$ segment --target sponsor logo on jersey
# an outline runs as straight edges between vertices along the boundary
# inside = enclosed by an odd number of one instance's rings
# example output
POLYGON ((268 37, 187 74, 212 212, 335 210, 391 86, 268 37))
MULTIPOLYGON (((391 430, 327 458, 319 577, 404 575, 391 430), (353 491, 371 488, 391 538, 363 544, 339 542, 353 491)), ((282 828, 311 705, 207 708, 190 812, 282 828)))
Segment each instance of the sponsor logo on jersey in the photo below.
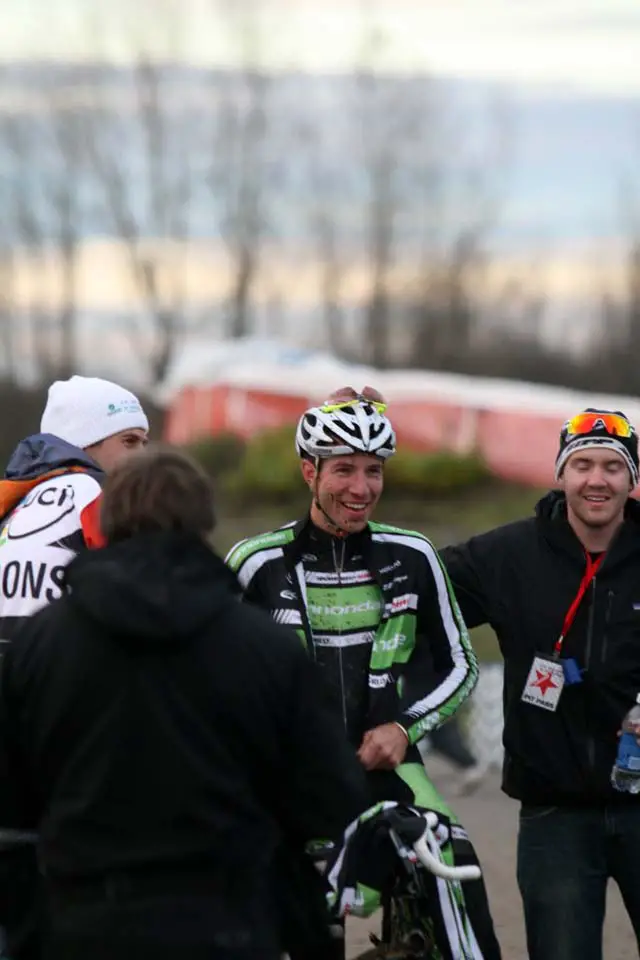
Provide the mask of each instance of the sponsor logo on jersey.
POLYGON ((0 535, 0 543, 28 538, 53 527, 74 510, 74 486, 70 483, 62 484, 39 485, 24 498, 9 517, 0 535))

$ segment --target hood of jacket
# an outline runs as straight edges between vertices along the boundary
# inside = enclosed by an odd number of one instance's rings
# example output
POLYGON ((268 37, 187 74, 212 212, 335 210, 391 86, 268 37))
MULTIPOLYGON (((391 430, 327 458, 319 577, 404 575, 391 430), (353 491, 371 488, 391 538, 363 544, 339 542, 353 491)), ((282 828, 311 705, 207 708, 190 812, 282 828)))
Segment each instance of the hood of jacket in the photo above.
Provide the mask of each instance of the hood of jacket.
POLYGON ((29 436, 20 442, 11 456, 3 479, 0 480, 0 518, 7 516, 29 491, 47 478, 70 472, 83 472, 91 474, 101 483, 104 478, 103 472, 95 461, 78 448, 53 435, 40 433, 29 436))
POLYGON ((71 601, 88 618, 107 630, 115 640, 129 647, 150 650, 180 645, 198 634, 228 606, 240 602, 241 589, 235 576, 213 550, 197 537, 169 532, 159 532, 139 535, 96 551, 86 551, 76 557, 66 569, 66 583, 71 601))

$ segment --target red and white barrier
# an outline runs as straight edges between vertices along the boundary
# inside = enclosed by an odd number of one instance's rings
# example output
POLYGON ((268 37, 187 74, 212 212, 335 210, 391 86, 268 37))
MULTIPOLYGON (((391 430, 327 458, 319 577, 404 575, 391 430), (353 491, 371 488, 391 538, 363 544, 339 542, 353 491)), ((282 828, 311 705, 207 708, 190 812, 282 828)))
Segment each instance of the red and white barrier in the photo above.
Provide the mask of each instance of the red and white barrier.
POLYGON ((309 354, 309 361, 290 364, 273 362, 229 364, 226 370, 217 370, 213 384, 201 372, 195 383, 175 388, 169 401, 165 437, 169 443, 182 444, 228 431, 247 438, 266 428, 295 423, 306 407, 322 401, 333 389, 349 384, 360 390, 367 382, 385 394, 399 443, 418 451, 450 450, 460 453, 478 453, 497 477, 534 486, 551 484, 559 432, 564 421, 587 406, 621 410, 636 423, 640 420, 640 402, 637 398, 595 395, 525 383, 493 380, 427 372, 375 371, 309 354))

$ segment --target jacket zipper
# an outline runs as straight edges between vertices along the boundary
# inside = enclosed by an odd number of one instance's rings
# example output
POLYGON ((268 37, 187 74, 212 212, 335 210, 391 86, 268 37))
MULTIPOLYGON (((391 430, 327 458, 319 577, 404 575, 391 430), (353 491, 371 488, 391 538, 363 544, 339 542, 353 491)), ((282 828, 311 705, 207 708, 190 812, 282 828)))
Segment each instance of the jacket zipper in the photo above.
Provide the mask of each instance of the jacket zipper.
MULTIPOLYGON (((346 697, 343 664, 343 648, 339 643, 338 648, 339 667, 341 690, 343 720, 345 732, 348 732, 347 721, 346 697)), ((345 544, 344 539, 341 543, 341 552, 340 561, 338 559, 335 540, 332 540, 332 552, 335 571, 338 577, 338 586, 342 587, 341 575, 343 571, 345 558, 345 544)), ((339 632, 339 638, 341 635, 341 628, 339 632)))
POLYGON ((610 620, 612 606, 614 595, 614 591, 610 589, 607 593, 607 602, 605 616, 605 629, 602 642, 601 661, 603 664, 606 660, 608 643, 608 628, 610 620))
MULTIPOLYGON (((588 670, 590 666, 592 652, 593 630, 595 612, 596 594, 596 577, 594 577, 592 583, 592 599, 588 615, 587 632, 586 659, 585 667, 588 670)), ((587 753, 589 765, 591 769, 595 769, 595 758, 596 748, 595 737, 590 733, 587 738, 587 753)))

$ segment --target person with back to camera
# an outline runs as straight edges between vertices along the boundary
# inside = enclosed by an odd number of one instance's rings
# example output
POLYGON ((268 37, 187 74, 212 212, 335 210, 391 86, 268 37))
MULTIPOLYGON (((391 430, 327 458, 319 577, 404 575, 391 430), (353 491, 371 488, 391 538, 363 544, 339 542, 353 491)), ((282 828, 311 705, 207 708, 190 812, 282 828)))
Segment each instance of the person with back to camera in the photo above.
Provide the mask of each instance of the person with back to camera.
MULTIPOLYGON (((138 398, 120 385, 99 378, 73 376, 67 380, 54 382, 49 388, 39 432, 22 439, 13 453, 0 484, 0 552, 2 572, 0 579, 0 664, 14 633, 27 618, 60 595, 66 566, 78 551, 97 546, 102 542, 98 523, 101 486, 108 471, 147 443, 149 422, 138 398)), ((39 957, 34 910, 39 899, 36 888, 29 893, 22 891, 21 901, 28 913, 22 917, 14 916, 15 929, 7 934, 13 943, 21 943, 21 950, 31 950, 33 958, 39 957)), ((25 859, 25 864, 13 863, 11 882, 16 892, 21 882, 37 883, 37 876, 33 871, 33 849, 14 849, 14 860, 25 859)))
MULTIPOLYGON (((52 960, 276 960, 290 943, 283 903, 293 901, 304 914, 304 897, 319 898, 308 910, 322 922, 308 928, 310 958, 327 935, 320 879, 310 861, 305 871, 303 849, 311 839, 336 836, 368 803, 363 774, 325 697, 315 668, 296 638, 261 611, 241 604, 238 581, 208 544, 215 522, 211 488, 202 470, 177 451, 148 450, 115 467, 105 482, 101 514, 105 548, 79 554, 66 569, 64 595, 21 625, 5 657, 0 689, 0 826, 39 833, 38 853, 46 895, 45 957, 52 960), (283 847, 298 867, 296 891, 281 891, 290 874, 281 870, 283 847)), ((6 888, 0 898, 0 923, 12 906, 6 888)))

